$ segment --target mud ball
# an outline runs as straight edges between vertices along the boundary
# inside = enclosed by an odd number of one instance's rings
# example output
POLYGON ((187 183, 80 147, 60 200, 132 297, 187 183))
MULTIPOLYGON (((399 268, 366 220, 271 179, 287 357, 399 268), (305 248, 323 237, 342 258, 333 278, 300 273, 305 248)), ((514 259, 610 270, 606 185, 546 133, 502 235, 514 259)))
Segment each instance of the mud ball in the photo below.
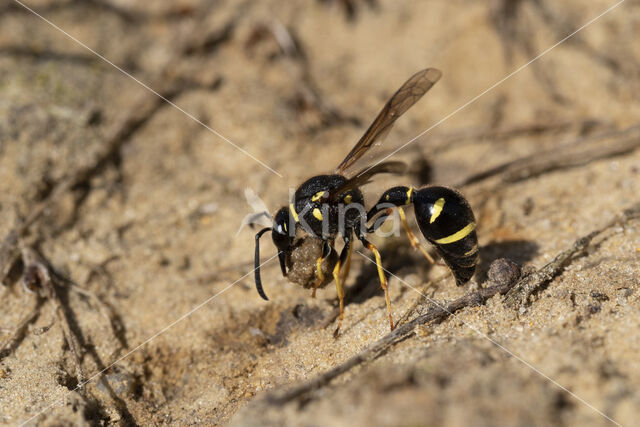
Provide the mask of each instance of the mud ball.
MULTIPOLYGON (((293 250, 287 255, 286 262, 288 271, 287 276, 290 281, 298 284, 306 288, 313 288, 317 277, 316 267, 317 259, 321 257, 322 253, 323 242, 320 238, 309 235, 296 236, 293 250)), ((332 273, 338 259, 337 251, 332 250, 330 254, 321 264, 324 280, 317 286, 321 288, 325 286, 333 280, 332 273)))
POLYGON ((512 260, 505 258, 499 258, 491 263, 488 273, 489 280, 499 285, 503 285, 510 284, 518 280, 522 274, 520 266, 512 260))

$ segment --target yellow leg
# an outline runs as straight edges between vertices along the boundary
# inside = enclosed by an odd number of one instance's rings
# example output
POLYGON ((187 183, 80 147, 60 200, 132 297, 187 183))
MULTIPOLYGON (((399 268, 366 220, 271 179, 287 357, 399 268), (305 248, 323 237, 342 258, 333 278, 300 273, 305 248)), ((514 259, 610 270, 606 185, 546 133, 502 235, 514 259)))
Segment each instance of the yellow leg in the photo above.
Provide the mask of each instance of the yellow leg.
POLYGON ((336 285, 337 292, 339 300, 339 314, 338 325, 334 333, 334 338, 337 338, 339 331, 341 327, 344 315, 344 290, 340 281, 340 271, 341 263, 339 259, 333 270, 333 275, 336 285))
POLYGON ((353 245, 351 244, 350 243, 344 267, 342 268, 342 272, 341 279, 342 283, 346 283, 350 270, 350 268, 351 258, 353 245))
POLYGON ((318 287, 324 280, 324 275, 322 271, 322 264, 323 260, 322 256, 317 259, 316 264, 316 279, 312 292, 312 298, 316 298, 316 291, 318 287))
POLYGON ((418 248, 431 264, 441 264, 434 260, 422 246, 411 230, 403 210, 399 207, 398 209, 400 217, 406 232, 410 241, 411 245, 414 249, 418 248))
POLYGON ((367 248, 374 253, 376 261, 377 268, 382 289, 384 290, 386 302, 389 318, 391 330, 394 330, 393 316, 392 316, 390 300, 388 289, 387 282, 382 266, 381 257, 377 248, 371 243, 367 242, 367 248))

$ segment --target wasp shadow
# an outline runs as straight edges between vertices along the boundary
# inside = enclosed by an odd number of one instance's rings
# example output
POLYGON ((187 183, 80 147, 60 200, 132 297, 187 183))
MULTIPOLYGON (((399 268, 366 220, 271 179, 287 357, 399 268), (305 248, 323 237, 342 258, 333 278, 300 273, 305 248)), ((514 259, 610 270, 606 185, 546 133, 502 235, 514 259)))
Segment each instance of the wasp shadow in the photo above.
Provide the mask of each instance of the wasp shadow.
MULTIPOLYGON (((391 275, 403 276, 411 273, 426 277, 427 273, 432 266, 419 252, 414 250, 407 239, 403 237, 389 238, 379 248, 383 268, 388 271, 384 273, 389 281, 391 275)), ((354 263, 358 258, 362 258, 362 267, 355 279, 354 283, 347 288, 345 296, 345 305, 353 303, 360 304, 372 297, 385 294, 380 285, 374 254, 365 249, 355 248, 353 256, 354 263), (361 256, 357 251, 362 252, 361 256)))

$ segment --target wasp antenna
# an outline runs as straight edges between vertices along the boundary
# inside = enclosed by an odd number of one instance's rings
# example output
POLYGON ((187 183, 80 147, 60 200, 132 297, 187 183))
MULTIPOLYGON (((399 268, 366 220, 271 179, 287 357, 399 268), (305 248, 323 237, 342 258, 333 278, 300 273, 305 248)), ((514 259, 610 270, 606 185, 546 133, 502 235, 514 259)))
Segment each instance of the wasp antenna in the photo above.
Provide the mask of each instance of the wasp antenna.
POLYGON ((267 227, 258 232, 255 237, 255 252, 254 265, 255 283, 258 294, 265 300, 268 301, 268 297, 266 295, 263 289, 260 274, 260 264, 259 241, 260 237, 266 232, 272 230, 272 227, 267 227))

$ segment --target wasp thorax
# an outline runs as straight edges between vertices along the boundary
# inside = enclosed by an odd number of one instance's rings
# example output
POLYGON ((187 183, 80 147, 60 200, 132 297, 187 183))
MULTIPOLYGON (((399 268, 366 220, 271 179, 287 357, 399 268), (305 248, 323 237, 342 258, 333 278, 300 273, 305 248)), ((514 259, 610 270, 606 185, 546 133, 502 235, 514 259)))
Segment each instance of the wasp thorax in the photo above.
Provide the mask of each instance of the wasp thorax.
POLYGON ((316 290, 335 280, 339 304, 339 314, 334 336, 338 336, 344 313, 344 284, 348 278, 353 242, 358 240, 374 257, 381 288, 384 292, 390 328, 394 328, 388 284, 378 248, 367 239, 367 235, 376 232, 395 211, 414 248, 419 247, 429 262, 435 262, 427 251, 422 248, 407 222, 403 209, 412 205, 418 225, 423 235, 433 246, 451 270, 458 286, 468 282, 474 274, 479 255, 475 217, 467 201, 456 191, 445 187, 431 186, 419 189, 408 186, 397 186, 386 191, 374 208, 367 212, 362 187, 379 174, 402 174, 406 168, 403 162, 379 162, 362 170, 348 178, 348 168, 357 162, 391 127, 397 118, 403 114, 440 79, 441 71, 429 67, 411 76, 390 99, 361 138, 332 174, 318 175, 309 178, 297 188, 288 206, 280 209, 275 216, 273 225, 257 233, 254 259, 256 290, 266 300, 260 276, 259 238, 271 229, 273 240, 278 249, 278 256, 283 276, 306 288, 312 288, 312 297, 316 297, 316 290), (335 247, 336 238, 341 238, 344 244, 339 255, 335 247))

